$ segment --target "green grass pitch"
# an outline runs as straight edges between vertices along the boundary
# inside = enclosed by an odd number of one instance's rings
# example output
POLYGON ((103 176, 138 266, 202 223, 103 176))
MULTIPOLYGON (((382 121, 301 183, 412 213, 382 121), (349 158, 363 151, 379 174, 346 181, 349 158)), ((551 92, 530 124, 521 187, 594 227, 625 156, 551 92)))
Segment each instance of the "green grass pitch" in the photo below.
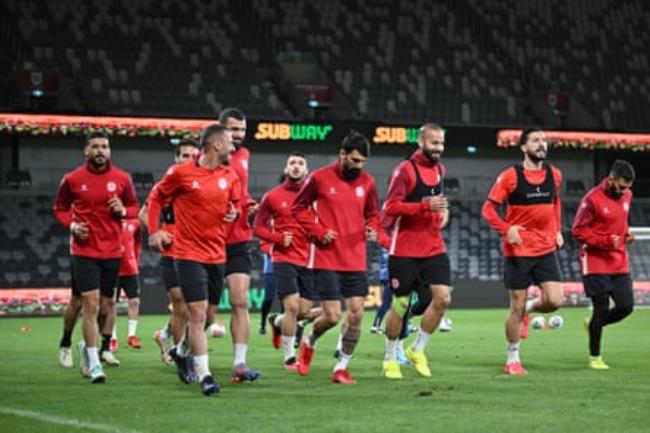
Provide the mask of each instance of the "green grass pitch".
MULTIPOLYGON (((183 385, 177 379, 173 368, 161 364, 151 334, 167 320, 161 316, 142 316, 138 329, 145 346, 140 352, 125 346, 126 318, 120 317, 120 368, 106 368, 108 383, 94 386, 79 375, 76 350, 74 369, 62 369, 56 360, 61 318, 0 319, 0 432, 80 432, 84 431, 123 432, 253 432, 257 433, 314 432, 514 432, 518 433, 539 432, 650 432, 650 310, 638 309, 625 322, 605 328, 603 355, 612 368, 608 371, 587 370, 587 346, 583 320, 589 310, 565 308, 559 312, 566 319, 563 329, 531 331, 530 338, 522 342, 522 359, 530 374, 526 377, 507 377, 501 372, 506 352, 502 329, 506 310, 450 310, 455 329, 450 333, 433 335, 427 350, 433 375, 430 379, 418 377, 412 367, 403 367, 404 380, 391 382, 380 376, 385 339, 367 332, 374 312, 367 312, 361 341, 350 369, 359 384, 350 388, 330 383, 336 331, 329 332, 319 343, 310 377, 301 377, 282 369, 282 352, 272 349, 268 336, 257 335, 258 315, 252 315, 252 335, 248 358, 250 366, 263 370, 259 382, 233 386, 228 380, 231 361, 230 339, 210 339, 210 365, 222 387, 220 395, 207 398, 201 395, 197 385, 183 385)), ((80 336, 78 328, 74 336, 75 342, 80 336)))

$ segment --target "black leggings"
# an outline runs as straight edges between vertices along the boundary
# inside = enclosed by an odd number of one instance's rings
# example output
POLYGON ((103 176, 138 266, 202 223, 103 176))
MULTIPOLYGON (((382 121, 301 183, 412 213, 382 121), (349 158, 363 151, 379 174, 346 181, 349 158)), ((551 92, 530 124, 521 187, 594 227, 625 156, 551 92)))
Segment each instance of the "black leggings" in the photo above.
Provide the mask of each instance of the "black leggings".
POLYGON ((589 347, 591 356, 599 356, 601 347, 602 331, 603 327, 620 321, 632 313, 634 305, 634 298, 632 290, 613 290, 608 293, 601 293, 594 296, 590 296, 593 306, 593 312, 591 320, 589 324, 589 347), (610 295, 614 302, 614 307, 610 309, 609 303, 610 301, 610 295))

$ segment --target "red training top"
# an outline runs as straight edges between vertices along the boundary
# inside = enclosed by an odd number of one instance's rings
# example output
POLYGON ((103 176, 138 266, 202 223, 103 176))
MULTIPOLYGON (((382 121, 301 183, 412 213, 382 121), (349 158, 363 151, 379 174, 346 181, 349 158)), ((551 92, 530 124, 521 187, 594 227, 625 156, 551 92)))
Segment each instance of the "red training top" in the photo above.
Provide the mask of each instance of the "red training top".
MULTIPOLYGON (((207 264, 220 264, 225 262, 226 224, 223 220, 231 205, 236 206, 240 198, 240 186, 238 177, 229 166, 221 165, 213 169, 202 167, 198 161, 191 160, 180 165, 172 165, 157 186, 161 199, 173 198, 175 223, 174 238, 174 258, 194 261, 207 264)), ((148 210, 148 227, 157 227, 159 213, 148 210)))
POLYGON ((446 252, 441 230, 442 217, 440 212, 434 212, 430 210, 428 200, 430 196, 442 193, 442 180, 446 171, 442 164, 432 162, 418 149, 409 159, 401 162, 394 171, 389 185, 382 215, 382 226, 386 226, 392 234, 389 255, 405 257, 429 257, 446 252))
POLYGON ((122 220, 122 238, 123 252, 120 263, 119 276, 134 276, 139 274, 139 268, 141 256, 141 237, 140 223, 137 218, 122 220))
POLYGON ((366 230, 367 226, 379 233, 377 196, 375 179, 363 170, 356 179, 347 180, 343 177, 340 162, 336 162, 314 171, 307 179, 301 188, 291 209, 297 221, 310 233, 314 233, 317 240, 314 257, 309 266, 315 269, 322 269, 336 271, 367 271, 366 252, 366 230), (335 231, 338 235, 333 242, 325 245, 321 242, 328 229, 335 231))
POLYGON ((227 242, 229 244, 251 241, 253 232, 248 220, 248 204, 252 201, 248 192, 249 178, 249 170, 250 152, 247 148, 242 146, 235 150, 231 157, 230 166, 234 171, 238 177, 240 182, 240 201, 238 206, 239 218, 230 225, 227 242))
POLYGON ((581 243, 579 251, 582 275, 597 274, 622 274, 629 273, 629 261, 626 247, 625 238, 629 231, 628 218, 632 195, 630 189, 626 190, 620 198, 613 198, 607 194, 607 177, 597 186, 591 189, 583 198, 574 219, 572 230, 572 234, 581 243), (617 247, 613 245, 612 234, 620 237, 617 247))
MULTIPOLYGON (((155 226, 149 226, 148 229, 149 233, 154 233, 160 230, 166 231, 171 234, 173 239, 174 232, 173 207, 172 201, 169 197, 164 200, 160 195, 158 188, 159 182, 157 182, 153 187, 149 195, 146 200, 147 208, 147 212, 150 212, 154 215, 160 215, 156 222, 155 226), (162 225, 158 224, 162 220, 162 225)), ((167 257, 174 258, 173 249, 174 243, 172 242, 160 255, 167 257)))
POLYGON ((126 172, 108 163, 106 169, 100 172, 93 171, 91 164, 87 163, 64 175, 58 188, 53 211, 56 218, 63 227, 69 229, 72 223, 87 223, 89 227, 89 235, 87 239, 80 241, 70 233, 71 255, 100 259, 118 259, 122 256, 121 237, 121 221, 122 217, 131 218, 136 217, 138 212, 138 203, 134 187, 130 177, 126 172), (111 211, 107 203, 113 197, 118 197, 122 202, 126 210, 126 215, 118 215, 111 211))
POLYGON ((557 236, 561 229, 561 214, 560 193, 562 178, 561 170, 546 163, 541 169, 526 169, 521 165, 510 167, 501 173, 490 191, 482 210, 482 215, 489 225, 501 235, 503 239, 502 243, 504 256, 533 257, 547 254, 557 249, 557 236), (513 225, 519 225, 525 228, 519 231, 523 244, 519 246, 508 243, 506 235, 508 230, 513 225), (497 207, 507 202, 507 207, 505 221, 499 215, 497 207), (552 172, 552 176, 546 176, 552 172))
POLYGON ((303 182, 295 183, 287 179, 281 184, 266 193, 262 199, 259 210, 254 222, 254 232, 257 237, 272 244, 271 253, 273 263, 288 263, 300 266, 307 266, 309 261, 310 243, 306 229, 296 221, 291 211, 291 207, 303 182), (292 233, 292 241, 288 248, 284 246, 284 232, 292 233))

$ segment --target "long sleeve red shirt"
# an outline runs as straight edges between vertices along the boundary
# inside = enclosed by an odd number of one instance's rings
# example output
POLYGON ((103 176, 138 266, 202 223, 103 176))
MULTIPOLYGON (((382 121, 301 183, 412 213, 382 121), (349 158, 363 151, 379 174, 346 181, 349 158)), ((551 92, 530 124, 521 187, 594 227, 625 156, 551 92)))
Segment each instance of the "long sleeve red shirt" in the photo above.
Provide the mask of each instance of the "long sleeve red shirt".
POLYGON ((416 185, 416 174, 411 160, 416 164, 422 182, 427 185, 438 185, 442 180, 440 173, 444 177, 445 171, 444 166, 431 162, 419 149, 407 160, 401 162, 394 171, 389 185, 386 199, 384 203, 382 217, 382 225, 388 228, 391 234, 390 255, 405 257, 428 257, 439 254, 444 253, 446 250, 441 231, 442 218, 440 212, 432 212, 427 201, 410 202, 405 201, 416 185))
POLYGON ((97 259, 117 259, 122 256, 121 235, 121 223, 122 215, 118 215, 111 211, 108 204, 109 199, 116 197, 120 198, 126 210, 125 218, 133 218, 137 216, 139 208, 134 187, 130 177, 127 173, 109 163, 104 171, 97 172, 92 169, 89 162, 66 174, 65 174, 57 190, 53 211, 57 220, 64 228, 69 229, 72 223, 87 223, 89 227, 89 237, 84 240, 79 240, 70 233, 71 241, 71 255, 87 257, 97 259))
POLYGON ((173 249, 174 245, 173 241, 174 231, 174 223, 165 221, 163 217, 163 212, 171 212, 173 215, 173 202, 170 197, 163 199, 160 194, 158 189, 159 181, 153 187, 146 200, 147 206, 147 212, 153 216, 158 215, 157 219, 154 218, 150 221, 155 224, 150 226, 148 220, 148 233, 155 233, 160 230, 166 231, 172 235, 172 243, 162 252, 160 254, 166 257, 174 257, 173 249))
POLYGON ((314 256, 310 268, 337 271, 367 271, 366 252, 366 226, 379 233, 377 192, 374 178, 363 170, 358 177, 352 180, 345 180, 342 174, 339 160, 329 165, 314 171, 303 184, 295 200, 291 210, 295 215, 296 220, 310 233, 314 233, 317 239, 314 256), (337 238, 329 244, 322 244, 322 239, 329 229, 337 232, 337 238))
POLYGON ((599 185, 591 189, 583 198, 575 215, 571 233, 580 243, 579 253, 582 275, 599 274, 622 274, 629 273, 629 262, 627 250, 624 240, 629 231, 628 221, 629 211, 632 199, 632 193, 627 189, 621 198, 612 198, 606 193, 607 179, 604 179, 599 185), (611 235, 618 235, 620 239, 618 245, 614 246, 611 235))
POLYGON ((302 183, 297 184, 286 179, 282 184, 267 192, 262 199, 254 224, 254 234, 261 239, 271 243, 271 254, 273 263, 288 263, 300 266, 307 266, 309 261, 310 245, 309 237, 306 229, 296 221, 291 211, 291 207, 302 183), (286 231, 292 233, 292 243, 287 247, 283 246, 286 231))
MULTIPOLYGON (((198 161, 192 160, 180 165, 172 165, 157 186, 160 196, 163 200, 168 198, 173 200, 175 223, 173 242, 175 259, 190 260, 208 264, 223 264, 226 258, 225 249, 227 233, 227 224, 223 220, 231 205, 238 205, 240 191, 239 178, 229 166, 219 166, 213 169, 202 167, 198 161)), ((147 216, 148 227, 155 227, 160 215, 150 209, 147 216)))
MULTIPOLYGON (((499 215, 498 207, 506 202, 517 187, 517 177, 514 167, 510 167, 501 173, 490 191, 482 209, 482 216, 490 226, 502 236, 502 244, 504 256, 533 257, 547 254, 557 249, 557 236, 561 229, 561 206, 560 195, 562 176, 560 170, 555 167, 551 167, 555 184, 555 200, 548 204, 524 205, 515 205, 511 204, 507 206, 505 220, 499 215), (518 246, 508 243, 506 235, 511 225, 519 225, 525 228, 519 232, 523 244, 518 246)), ((524 175, 527 182, 534 185, 544 184, 546 176, 546 169, 532 170, 524 169, 524 175)))

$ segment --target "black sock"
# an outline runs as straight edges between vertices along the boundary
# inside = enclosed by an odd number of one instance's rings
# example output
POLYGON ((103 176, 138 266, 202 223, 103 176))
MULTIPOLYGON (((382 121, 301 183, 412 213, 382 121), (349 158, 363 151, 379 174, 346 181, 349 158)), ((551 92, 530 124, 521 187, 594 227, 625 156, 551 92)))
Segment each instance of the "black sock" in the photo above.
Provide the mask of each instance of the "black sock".
POLYGON ((110 351, 110 340, 112 336, 111 334, 102 334, 102 341, 100 353, 106 351, 110 351))
POLYGON ((269 300, 264 300, 261 310, 261 316, 260 327, 261 329, 265 329, 268 316, 272 305, 273 299, 269 300))
POLYGON ((60 342, 60 347, 70 348, 71 346, 71 341, 72 331, 68 331, 64 330, 62 338, 60 342))
POLYGON ((285 361, 285 365, 289 365, 297 363, 296 362, 296 358, 294 357, 292 357, 290 358, 285 361))

